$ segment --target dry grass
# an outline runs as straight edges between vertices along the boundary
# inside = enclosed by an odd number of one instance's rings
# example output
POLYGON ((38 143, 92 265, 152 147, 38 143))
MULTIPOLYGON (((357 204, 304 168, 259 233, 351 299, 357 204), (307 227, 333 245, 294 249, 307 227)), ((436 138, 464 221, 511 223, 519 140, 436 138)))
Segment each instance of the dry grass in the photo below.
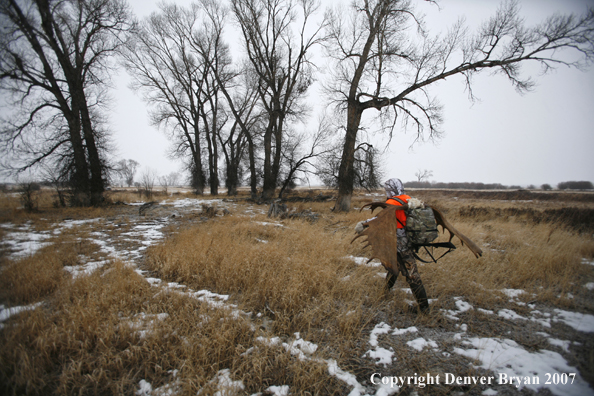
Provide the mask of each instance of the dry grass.
POLYGON ((219 293, 233 295, 238 303, 248 311, 267 313, 274 318, 274 332, 284 334, 299 332, 307 334, 314 329, 318 331, 323 328, 331 332, 327 338, 333 338, 335 330, 348 339, 359 335, 363 318, 360 311, 367 310, 376 311, 381 300, 381 281, 374 277, 374 271, 354 264, 351 260, 344 258, 347 253, 356 249, 348 244, 349 238, 343 234, 324 230, 323 223, 313 224, 298 221, 288 222, 281 226, 263 222, 238 221, 234 218, 226 218, 214 224, 207 223, 180 233, 167 243, 152 248, 148 254, 148 267, 165 280, 183 283, 195 289, 205 289, 219 293))
MULTIPOLYGON (((445 207, 449 220, 484 249, 484 256, 478 261, 462 246, 435 264, 420 265, 420 272, 433 303, 430 316, 409 314, 404 279, 399 279, 394 291, 384 294, 382 270, 356 265, 347 255, 362 256, 361 243, 350 244, 355 223, 371 216, 367 213, 334 214, 330 210, 331 203, 297 202, 288 205, 298 211, 309 209, 322 215, 316 223, 294 220, 272 221, 263 216, 249 217, 242 214, 247 205, 240 202, 232 215, 198 223, 191 216, 165 240, 147 250, 143 269, 166 282, 177 282, 189 288, 229 295, 229 303, 245 314, 232 314, 229 308, 217 308, 186 293, 151 285, 130 267, 116 260, 89 276, 73 279, 62 267, 79 264, 80 257, 100 257, 98 246, 82 242, 92 228, 75 228, 52 239, 52 244, 31 257, 15 261, 3 257, 0 272, 0 302, 11 306, 43 302, 42 307, 13 316, 0 331, 0 394, 134 394, 143 378, 155 387, 170 383, 180 394, 215 393, 218 371, 229 368, 233 380, 241 380, 246 387, 239 394, 253 394, 273 385, 289 385, 293 394, 347 394, 351 389, 328 373, 328 365, 322 360, 300 360, 279 344, 264 343, 258 337, 278 337, 281 343, 295 339, 295 333, 319 346, 316 357, 336 360, 341 368, 355 374, 362 383, 374 372, 411 374, 455 372, 462 375, 475 373, 466 360, 456 355, 446 359, 427 350, 413 354, 396 339, 391 340, 397 366, 385 370, 362 356, 368 348, 369 331, 381 320, 399 328, 416 325, 447 349, 456 328, 438 310, 454 308, 453 297, 461 296, 472 305, 493 310, 506 306, 500 290, 504 288, 524 289, 523 300, 593 312, 594 306, 583 283, 594 280, 591 267, 581 263, 582 258, 594 258, 594 244, 590 236, 556 223, 527 221, 522 217, 491 218, 467 216, 465 208, 480 205, 492 209, 509 207, 513 202, 459 201, 445 207), (576 297, 571 300, 556 297, 570 292, 576 297)), ((113 217, 123 208, 71 209, 42 208, 40 213, 24 214, 7 199, 2 204, 3 222, 26 223, 37 229, 51 229, 51 222, 65 218, 113 217)), ((507 322, 473 311, 463 317, 470 330, 482 336, 493 336, 508 331, 519 332, 507 322)), ((530 332, 518 333, 516 340, 527 348, 537 349, 545 346, 530 332)), ((353 200, 357 208, 373 198, 362 195, 353 200)), ((594 365, 583 358, 580 364, 583 372, 592 371, 594 365)), ((454 389, 434 387, 432 392, 446 394, 454 389)), ((430 197, 441 204, 439 197, 430 197)))
POLYGON ((142 378, 157 386, 174 379, 173 370, 179 370, 176 377, 181 379, 177 385, 182 394, 195 394, 200 387, 209 393, 215 390, 210 382, 219 370, 230 368, 235 378, 241 378, 248 389, 259 389, 281 382, 316 393, 332 394, 332 389, 340 390, 341 386, 323 372, 325 368, 322 364, 306 364, 293 358, 281 348, 258 343, 247 319, 242 317, 232 318, 227 310, 215 309, 192 298, 172 292, 158 292, 131 269, 117 263, 108 271, 71 281, 52 296, 44 308, 20 314, 0 335, 0 355, 2 363, 1 382, 4 393, 23 394, 133 394, 142 378), (256 344, 258 348, 252 353, 241 355, 256 344), (166 319, 160 320, 157 315, 166 315, 166 319))

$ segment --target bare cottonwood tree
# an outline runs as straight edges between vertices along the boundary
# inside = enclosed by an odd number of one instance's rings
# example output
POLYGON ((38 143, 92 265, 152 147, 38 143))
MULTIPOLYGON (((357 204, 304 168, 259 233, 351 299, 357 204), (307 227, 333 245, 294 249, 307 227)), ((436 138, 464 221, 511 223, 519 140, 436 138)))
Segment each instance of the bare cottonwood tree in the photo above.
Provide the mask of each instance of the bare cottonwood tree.
POLYGON ((283 148, 282 158, 283 157, 281 172, 281 187, 278 196, 281 200, 285 191, 299 179, 306 180, 309 174, 315 174, 316 161, 335 149, 331 144, 331 140, 333 136, 333 129, 327 117, 324 114, 320 116, 316 130, 312 132, 305 131, 297 132, 286 130, 286 142, 283 148))
POLYGON ((159 176, 156 170, 151 168, 146 168, 140 176, 140 189, 147 199, 151 200, 153 196, 154 186, 159 176))
POLYGON ((177 185, 179 179, 179 175, 177 172, 173 172, 166 175, 158 177, 159 183, 159 184, 162 188, 162 192, 166 195, 168 194, 168 189, 173 186, 177 185))
MULTIPOLYGON (((219 150, 218 145, 221 139, 221 134, 229 117, 223 105, 225 100, 221 91, 226 88, 231 75, 230 68, 232 62, 228 45, 223 38, 228 9, 217 0, 200 0, 200 4, 204 12, 201 28, 193 36, 192 45, 204 66, 199 86, 205 100, 200 108, 207 145, 209 161, 209 181, 212 195, 217 195, 219 183, 218 173, 219 167, 218 162, 219 150)), ((227 166, 227 171, 233 171, 233 167, 227 166)), ((232 139, 225 142, 231 143, 232 139)))
POLYGON ((534 81, 521 73, 521 65, 530 61, 540 64, 545 72, 559 64, 580 67, 594 59, 594 10, 590 9, 585 15, 554 15, 535 27, 526 27, 520 15, 517 1, 505 1, 494 16, 484 23, 475 34, 469 35, 462 21, 456 22, 444 37, 433 37, 427 33, 422 18, 415 10, 410 0, 353 0, 348 8, 335 8, 328 11, 326 29, 328 39, 326 47, 328 56, 335 61, 331 69, 335 72, 332 81, 327 87, 339 109, 346 116, 346 127, 338 178, 338 194, 336 210, 349 212, 355 177, 355 157, 358 135, 363 113, 370 109, 376 109, 391 135, 398 119, 415 129, 418 139, 439 137, 442 108, 430 95, 429 88, 432 84, 457 74, 465 80, 468 90, 472 95, 472 77, 482 70, 491 69, 506 76, 518 91, 525 91, 533 87, 534 81), (563 49, 571 49, 579 55, 579 59, 574 61, 563 49))
POLYGON ((202 119, 201 108, 207 100, 204 96, 202 86, 208 69, 193 49, 191 43, 195 32, 201 24, 200 6, 194 4, 189 8, 184 8, 174 4, 161 3, 158 10, 140 23, 138 32, 130 42, 124 53, 124 64, 133 79, 132 87, 142 92, 144 100, 149 104, 152 124, 165 128, 175 143, 171 153, 174 157, 186 159, 191 176, 191 184, 197 194, 202 194, 205 186, 205 179, 202 161, 202 119))
POLYGON ((311 48, 321 41, 320 28, 309 35, 306 31, 318 6, 314 0, 231 0, 231 7, 240 27, 250 67, 258 78, 257 89, 260 104, 263 108, 267 117, 264 133, 264 177, 262 191, 262 199, 270 199, 274 195, 281 165, 284 130, 288 122, 297 118, 302 111, 300 101, 313 81, 313 66, 310 61, 311 48))
MULTIPOLYGON (((370 191, 380 187, 383 174, 381 163, 381 156, 378 150, 372 145, 366 142, 360 142, 355 148, 355 155, 353 169, 353 184, 354 188, 362 188, 370 191)), ((334 188, 338 187, 342 148, 344 144, 344 140, 335 140, 333 144, 322 153, 316 164, 316 175, 320 178, 324 185, 334 188)), ((327 127, 331 135, 336 136, 341 136, 344 132, 344 126, 341 125, 342 121, 335 113, 331 123, 327 123, 327 127)))
POLYGON ((130 187, 134 184, 134 178, 137 170, 140 164, 136 161, 131 159, 126 160, 124 159, 117 162, 115 168, 116 172, 127 186, 130 187))
POLYGON ((69 181, 75 193, 75 204, 100 204, 105 187, 107 138, 101 113, 113 57, 134 25, 126 2, 122 0, 56 1, 48 0, 0 1, 0 14, 2 29, 0 33, 0 87, 12 95, 12 117, 3 121, 1 137, 8 165, 13 171, 22 171, 38 164, 51 162, 60 172, 60 179, 69 181))
POLYGON ((253 198, 255 198, 257 193, 257 179, 255 159, 256 145, 254 142, 257 137, 258 123, 260 120, 256 108, 256 92, 253 88, 253 85, 248 84, 243 85, 243 90, 236 88, 234 98, 231 98, 225 86, 223 86, 224 94, 228 101, 228 105, 234 120, 226 134, 220 132, 219 137, 226 164, 226 180, 227 194, 231 196, 237 195, 237 190, 239 183, 239 169, 247 151, 247 160, 249 164, 250 174, 250 185, 253 198))
POLYGON ((422 170, 419 169, 415 174, 416 177, 418 182, 428 182, 428 179, 433 176, 433 171, 429 170, 426 169, 422 170))
POLYGON ((252 199, 257 199, 258 174, 256 162, 256 157, 260 147, 261 135, 260 131, 264 129, 262 125, 266 117, 258 106, 257 77, 249 67, 242 65, 233 70, 223 74, 219 68, 212 71, 227 102, 227 108, 233 119, 232 125, 227 135, 220 134, 222 149, 225 156, 227 177, 226 184, 228 191, 228 195, 236 195, 239 178, 238 172, 240 164, 244 156, 244 151, 247 146, 247 158, 250 175, 250 190, 252 199))

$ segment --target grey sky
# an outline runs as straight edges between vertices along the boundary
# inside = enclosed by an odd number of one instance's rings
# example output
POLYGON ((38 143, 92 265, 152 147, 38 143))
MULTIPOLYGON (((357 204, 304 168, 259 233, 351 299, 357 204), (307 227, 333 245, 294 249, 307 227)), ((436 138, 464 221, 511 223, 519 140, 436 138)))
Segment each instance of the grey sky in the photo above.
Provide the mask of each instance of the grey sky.
MULTIPOLYGON (((533 91, 523 95, 518 94, 505 78, 484 73, 474 80, 473 92, 480 100, 473 103, 468 98, 462 79, 454 77, 431 88, 432 92, 444 106, 444 138, 435 144, 431 142, 418 143, 411 149, 414 138, 412 131, 406 134, 399 128, 383 157, 385 178, 398 177, 405 181, 414 180, 416 170, 425 169, 433 170, 432 180, 447 182, 477 182, 528 185, 555 184, 569 180, 594 180, 594 67, 585 72, 561 66, 554 72, 538 77, 539 68, 526 64, 525 71, 537 77, 538 84, 533 91)), ((169 143, 164 134, 148 124, 147 109, 141 98, 127 87, 128 79, 123 70, 115 81, 114 103, 111 121, 118 150, 118 157, 137 160, 144 167, 154 168, 161 175, 180 170, 181 163, 166 158, 169 143)), ((494 13, 499 3, 495 1, 466 1, 442 0, 439 8, 426 2, 419 2, 431 33, 437 33, 454 23, 458 17, 464 16, 471 30, 494 13)), ((567 13, 582 13, 589 5, 594 7, 594 1, 580 0, 520 0, 522 14, 529 26, 556 12, 567 13)), ((131 4, 138 17, 143 18, 156 9, 156 0, 132 0, 131 4)), ((386 140, 378 137, 375 143, 383 150, 386 146, 386 140)), ((320 97, 319 93, 314 91, 310 98, 320 97)), ((177 0, 181 4, 189 4, 188 0, 177 0)), ((233 54, 236 60, 242 54, 233 54)))

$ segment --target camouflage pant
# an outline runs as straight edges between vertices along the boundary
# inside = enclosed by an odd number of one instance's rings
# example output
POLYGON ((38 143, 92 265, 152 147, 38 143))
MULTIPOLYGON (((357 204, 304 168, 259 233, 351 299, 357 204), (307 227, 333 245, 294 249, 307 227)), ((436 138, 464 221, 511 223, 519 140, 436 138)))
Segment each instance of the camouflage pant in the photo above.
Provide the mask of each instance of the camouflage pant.
POLYGON ((416 261, 412 253, 410 244, 404 229, 397 229, 397 244, 398 258, 399 272, 406 277, 409 283, 420 283, 421 281, 417 266, 416 261))
POLYGON ((416 261, 412 252, 412 248, 407 237, 403 229, 397 229, 397 255, 398 271, 396 272, 389 271, 387 278, 387 290, 391 289, 395 283, 400 272, 405 276, 413 294, 419 305, 421 312, 428 312, 429 306, 427 296, 422 281, 418 272, 416 261))

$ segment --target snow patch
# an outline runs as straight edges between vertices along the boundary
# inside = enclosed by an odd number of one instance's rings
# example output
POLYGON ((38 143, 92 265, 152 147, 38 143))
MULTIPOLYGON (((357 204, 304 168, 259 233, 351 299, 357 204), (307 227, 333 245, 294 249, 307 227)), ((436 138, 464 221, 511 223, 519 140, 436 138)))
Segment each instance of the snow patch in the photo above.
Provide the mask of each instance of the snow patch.
POLYGON ((42 305, 42 301, 37 303, 24 306, 18 306, 7 308, 4 307, 4 305, 0 305, 0 328, 1 330, 4 326, 3 322, 7 320, 12 316, 28 310, 33 310, 42 305))
POLYGON ((402 334, 418 332, 418 329, 414 326, 411 327, 403 329, 394 328, 393 332, 392 330, 392 335, 402 335, 402 334))
POLYGON ((528 319, 518 314, 514 311, 509 309, 502 309, 498 311, 498 316, 499 316, 505 319, 512 320, 526 320, 528 319))
POLYGON ((526 387, 536 392, 541 388, 547 389, 556 395, 583 395, 590 394, 594 392, 585 381, 577 374, 572 385, 552 384, 545 384, 546 380, 545 373, 580 373, 576 368, 568 365, 564 358, 558 353, 546 350, 533 353, 528 352, 514 341, 509 339, 479 338, 471 338, 464 342, 470 349, 454 348, 454 352, 472 359, 478 360, 481 368, 492 371, 500 375, 504 374, 510 377, 527 377, 540 376, 540 384, 512 384, 518 388, 526 387))
POLYGON ((407 342, 407 345, 414 349, 418 351, 422 351, 425 347, 430 347, 435 349, 439 348, 436 342, 432 340, 425 340, 425 339, 421 337, 414 340, 407 342))
POLYGON ((358 257, 350 255, 344 258, 349 259, 353 261, 358 265, 364 265, 370 267, 380 267, 382 266, 381 262, 375 259, 369 262, 369 258, 365 257, 358 257))
POLYGON ((594 315, 567 311, 559 309, 554 309, 554 311, 558 316, 552 320, 558 322, 562 322, 578 331, 590 333, 594 332, 594 315))

